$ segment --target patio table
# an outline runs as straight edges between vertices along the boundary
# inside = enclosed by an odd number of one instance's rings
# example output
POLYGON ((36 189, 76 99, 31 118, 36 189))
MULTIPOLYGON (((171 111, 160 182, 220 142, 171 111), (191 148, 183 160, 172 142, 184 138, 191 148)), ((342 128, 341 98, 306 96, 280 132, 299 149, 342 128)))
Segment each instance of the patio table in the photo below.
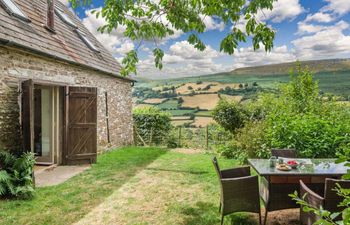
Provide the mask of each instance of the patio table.
MULTIPOLYGON (((299 180, 301 180, 305 183, 317 193, 323 195, 325 179, 330 178, 340 179, 342 175, 346 174, 348 168, 344 167, 344 163, 338 164, 335 163, 335 159, 303 159, 299 158, 294 160, 301 164, 295 169, 288 171, 281 171, 274 167, 270 167, 269 159, 248 159, 248 162, 260 177, 260 195, 266 208, 266 212, 271 211, 292 208, 297 208, 299 207, 288 195, 297 190, 299 193, 299 180)), ((291 159, 285 159, 286 161, 291 159)))

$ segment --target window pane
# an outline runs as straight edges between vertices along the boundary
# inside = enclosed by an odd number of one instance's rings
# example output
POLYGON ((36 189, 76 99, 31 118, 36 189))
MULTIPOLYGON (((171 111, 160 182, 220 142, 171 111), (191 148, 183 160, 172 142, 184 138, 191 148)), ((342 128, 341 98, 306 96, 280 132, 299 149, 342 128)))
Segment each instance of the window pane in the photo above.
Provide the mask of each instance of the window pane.
POLYGON ((13 0, 2 0, 8 9, 12 11, 11 12, 24 18, 27 18, 17 5, 13 2, 11 1, 13 0))

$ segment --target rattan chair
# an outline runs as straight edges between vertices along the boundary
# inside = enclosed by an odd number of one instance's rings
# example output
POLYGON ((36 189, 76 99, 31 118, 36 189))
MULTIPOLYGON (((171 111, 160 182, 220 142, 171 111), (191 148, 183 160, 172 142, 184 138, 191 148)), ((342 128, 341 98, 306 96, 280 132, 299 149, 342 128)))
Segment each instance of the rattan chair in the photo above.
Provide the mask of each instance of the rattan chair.
MULTIPOLYGON (((305 201, 312 206, 318 208, 322 207, 326 210, 333 212, 338 212, 344 209, 338 207, 339 203, 343 200, 337 193, 337 192, 333 189, 337 187, 337 183, 343 188, 350 188, 350 181, 331 179, 327 178, 325 182, 325 187, 324 196, 320 196, 308 187, 300 180, 300 196, 303 197, 305 196, 305 201)), ((308 213, 303 211, 301 206, 300 213, 300 218, 301 224, 306 225, 311 225, 320 219, 318 216, 311 212, 308 213)))
POLYGON ((259 214, 259 224, 261 225, 261 218, 260 203, 258 181, 258 176, 250 176, 250 167, 242 167, 223 170, 220 170, 216 156, 212 160, 218 176, 221 188, 221 194, 220 201, 219 212, 221 212, 221 225, 223 224, 225 216, 236 212, 250 212, 259 214))
POLYGON ((271 149, 271 152, 272 156, 280 157, 291 158, 295 158, 297 157, 296 150, 294 149, 271 149))

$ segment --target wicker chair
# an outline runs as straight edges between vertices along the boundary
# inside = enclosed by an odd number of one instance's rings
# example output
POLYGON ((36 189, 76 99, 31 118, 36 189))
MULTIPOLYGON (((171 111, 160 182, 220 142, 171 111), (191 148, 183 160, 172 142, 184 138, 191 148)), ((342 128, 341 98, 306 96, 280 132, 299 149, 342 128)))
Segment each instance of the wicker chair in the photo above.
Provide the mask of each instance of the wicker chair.
POLYGON ((271 149, 272 156, 280 157, 291 158, 295 158, 297 157, 296 150, 294 149, 271 149))
POLYGON ((216 157, 212 160, 218 176, 221 188, 221 194, 220 201, 219 212, 221 212, 221 225, 223 224, 224 220, 224 216, 237 212, 250 212, 259 214, 259 224, 261 225, 261 220, 260 201, 259 197, 258 176, 250 176, 250 167, 242 167, 223 170, 220 170, 216 157))
MULTIPOLYGON (((323 207, 326 210, 333 212, 338 212, 342 210, 342 208, 339 208, 338 205, 343 199, 337 195, 337 193, 334 189, 337 183, 343 188, 350 188, 350 181, 331 179, 327 178, 325 182, 325 187, 324 196, 321 196, 314 192, 301 181, 300 182, 300 195, 302 198, 305 194, 305 201, 311 205, 317 208, 323 207)), ((300 218, 301 224, 306 225, 311 225, 315 223, 319 218, 318 216, 313 213, 304 212, 301 207, 300 214, 300 218)))

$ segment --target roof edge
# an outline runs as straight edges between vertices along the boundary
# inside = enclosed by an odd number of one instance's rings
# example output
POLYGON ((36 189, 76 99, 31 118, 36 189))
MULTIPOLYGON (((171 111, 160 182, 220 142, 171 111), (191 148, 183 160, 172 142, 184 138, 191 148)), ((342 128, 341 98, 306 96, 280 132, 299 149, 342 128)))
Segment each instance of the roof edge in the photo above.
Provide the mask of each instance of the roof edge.
POLYGON ((107 75, 130 82, 137 82, 135 79, 124 77, 120 75, 105 71, 105 70, 100 69, 90 66, 80 63, 63 58, 58 56, 53 55, 49 53, 32 48, 15 42, 5 39, 0 38, 0 46, 6 46, 15 47, 26 50, 28 52, 43 56, 48 57, 52 59, 57 59, 64 62, 75 65, 94 70, 95 71, 101 72, 107 75))

